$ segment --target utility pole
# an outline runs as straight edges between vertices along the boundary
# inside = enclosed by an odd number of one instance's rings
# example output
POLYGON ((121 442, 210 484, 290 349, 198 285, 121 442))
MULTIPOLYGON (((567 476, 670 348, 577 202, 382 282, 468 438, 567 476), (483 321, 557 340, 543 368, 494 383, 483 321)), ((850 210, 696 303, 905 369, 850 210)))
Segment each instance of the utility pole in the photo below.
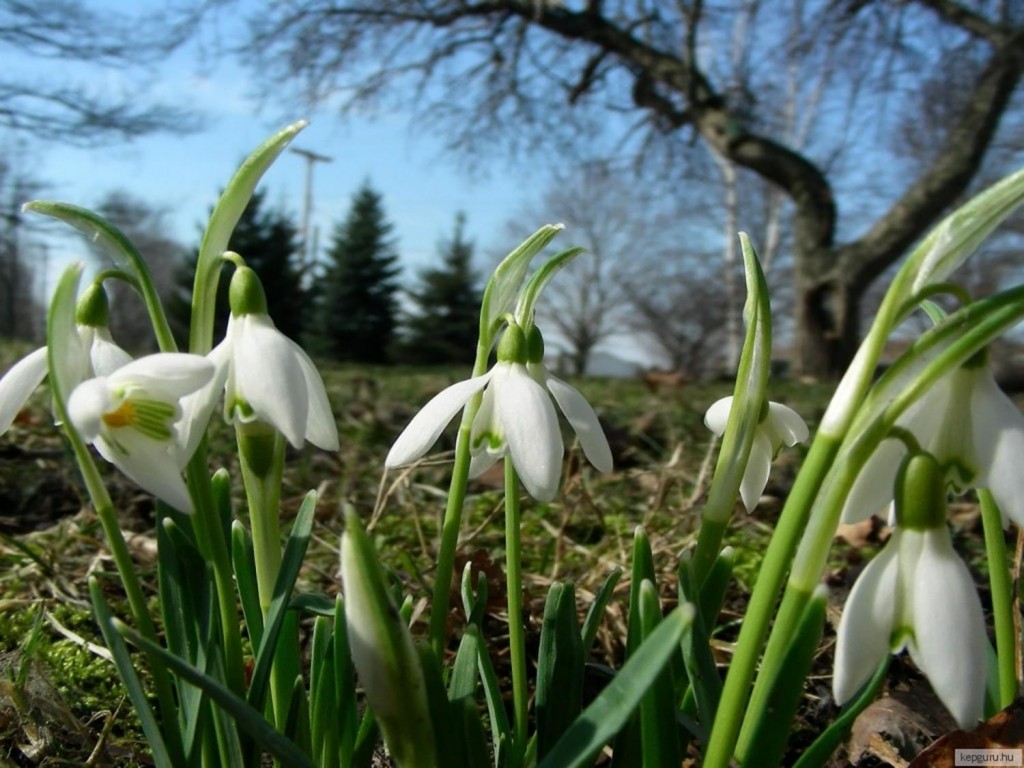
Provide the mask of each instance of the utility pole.
POLYGON ((311 248, 310 237, 310 220, 312 208, 312 182, 314 165, 318 162, 328 163, 333 161, 333 158, 307 150, 293 147, 290 151, 306 159, 305 192, 301 228, 301 249, 300 253, 302 270, 306 273, 312 267, 316 257, 316 250, 315 243, 311 248))

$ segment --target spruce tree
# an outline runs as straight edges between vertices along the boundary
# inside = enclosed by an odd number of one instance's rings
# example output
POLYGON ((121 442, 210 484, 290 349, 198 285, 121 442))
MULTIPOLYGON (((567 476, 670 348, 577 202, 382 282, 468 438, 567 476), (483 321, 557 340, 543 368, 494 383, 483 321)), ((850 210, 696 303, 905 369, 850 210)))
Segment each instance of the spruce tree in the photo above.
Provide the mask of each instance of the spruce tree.
POLYGON ((367 181, 356 193, 346 218, 335 225, 327 255, 328 263, 318 291, 315 323, 309 339, 309 346, 316 353, 335 360, 369 363, 387 362, 397 323, 398 304, 397 300, 399 267, 392 224, 387 221, 380 196, 367 181))
POLYGON ((461 211, 456 216, 452 238, 442 240, 438 247, 441 265, 420 271, 419 285, 408 292, 415 306, 406 319, 405 358, 411 362, 426 364, 452 363, 457 364, 470 363, 474 358, 479 328, 479 315, 481 296, 477 276, 472 267, 474 244, 464 238, 465 216, 461 211))

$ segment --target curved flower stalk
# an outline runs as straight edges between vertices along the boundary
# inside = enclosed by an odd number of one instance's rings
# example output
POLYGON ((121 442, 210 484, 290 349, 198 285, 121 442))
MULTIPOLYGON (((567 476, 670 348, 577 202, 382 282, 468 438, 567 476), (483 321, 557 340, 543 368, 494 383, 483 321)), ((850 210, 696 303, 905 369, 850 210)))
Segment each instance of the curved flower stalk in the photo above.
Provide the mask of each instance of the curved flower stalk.
MULTIPOLYGON (((783 446, 792 446, 806 441, 809 436, 808 427, 800 415, 786 405, 768 401, 755 431, 750 453, 740 486, 740 494, 747 512, 752 511, 766 487, 771 464, 783 446)), ((730 396, 720 399, 711 405, 705 415, 705 424, 715 435, 722 436, 725 432, 734 398, 730 396)))
MULTIPOLYGON (((1024 527, 1024 477, 1018 469, 1024 450, 1024 413, 998 388, 984 354, 942 377, 896 421, 896 426, 906 431, 927 451, 952 470, 949 479, 955 489, 984 488, 990 490, 1004 516, 1024 527)), ((843 522, 856 522, 883 511, 892 499, 897 469, 908 450, 902 440, 887 440, 878 447, 860 471, 844 506, 843 522)))
POLYGON ((499 344, 497 364, 487 373, 452 385, 431 399, 413 419, 393 445, 385 461, 387 468, 404 466, 421 458, 436 441, 446 426, 477 392, 483 391, 483 399, 471 425, 471 477, 479 475, 504 456, 509 456, 527 491, 538 501, 550 501, 558 491, 564 446, 552 398, 557 402, 579 438, 586 456, 600 472, 612 470, 611 452, 595 413, 578 391, 548 373, 542 364, 543 344, 537 327, 531 328, 529 340, 520 325, 511 324, 499 344))
POLYGON ((229 423, 249 424, 262 422, 276 428, 297 449, 307 441, 326 450, 337 450, 339 446, 337 430, 322 379, 308 355, 294 342, 278 331, 266 310, 266 298, 255 271, 243 266, 236 270, 231 283, 231 313, 225 338, 208 356, 218 373, 190 406, 196 412, 211 411, 222 385, 225 391, 224 414, 229 423))
MULTIPOLYGON (((101 284, 93 284, 83 294, 77 305, 75 330, 68 338, 66 361, 67 368, 65 377, 72 387, 91 377, 108 375, 132 360, 131 356, 114 342, 108 328, 108 303, 106 293, 101 284)), ((34 351, 16 363, 0 381, 0 434, 6 432, 21 409, 48 373, 47 348, 43 347, 34 351)))
POLYGON ((972 728, 982 715, 986 678, 986 640, 984 618, 975 586, 968 569, 954 550, 946 524, 945 479, 936 459, 928 454, 916 454, 901 464, 899 491, 894 505, 897 524, 884 550, 866 566, 852 590, 839 625, 832 690, 839 705, 849 701, 873 673, 886 653, 897 654, 905 648, 961 728, 972 728))
POLYGON ((177 427, 182 414, 179 399, 205 385, 215 373, 212 364, 200 356, 172 353, 159 353, 128 363, 107 376, 92 378, 78 385, 68 399, 68 413, 71 422, 83 437, 94 445, 102 456, 143 488, 182 512, 191 512, 192 506, 181 472, 190 457, 177 427))

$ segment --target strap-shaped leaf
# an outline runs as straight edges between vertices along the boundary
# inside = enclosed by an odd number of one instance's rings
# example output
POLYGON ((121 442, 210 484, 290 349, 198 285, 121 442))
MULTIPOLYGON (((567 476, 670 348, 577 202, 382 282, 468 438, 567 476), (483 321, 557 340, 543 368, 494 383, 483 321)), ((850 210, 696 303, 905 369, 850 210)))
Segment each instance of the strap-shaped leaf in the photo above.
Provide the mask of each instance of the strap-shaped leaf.
MULTIPOLYGON (((603 691, 581 714, 549 753, 539 764, 539 768, 578 768, 591 763, 598 752, 626 722, 635 710, 643 696, 661 673, 693 620, 693 606, 684 605, 676 608, 667 616, 603 691)), ((634 766, 638 764, 639 754, 632 754, 632 762, 622 764, 634 766)))

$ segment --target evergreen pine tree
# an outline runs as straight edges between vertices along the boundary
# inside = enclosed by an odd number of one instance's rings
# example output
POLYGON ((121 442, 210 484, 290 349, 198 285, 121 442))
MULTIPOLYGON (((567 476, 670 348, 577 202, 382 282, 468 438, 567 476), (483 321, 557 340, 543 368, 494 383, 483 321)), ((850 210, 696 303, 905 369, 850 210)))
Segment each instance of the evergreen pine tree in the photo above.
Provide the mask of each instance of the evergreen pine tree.
POLYGON ((367 181, 356 193, 346 218, 335 225, 330 246, 327 252, 328 262, 318 293, 315 322, 309 340, 310 350, 331 359, 378 364, 387 361, 397 325, 398 257, 392 235, 393 225, 386 220, 381 197, 367 181))
POLYGON ((454 232, 451 238, 442 240, 437 248, 442 265, 422 270, 419 275, 419 286, 408 293, 416 306, 406 320, 405 358, 411 362, 426 364, 450 363, 469 364, 474 358, 479 328, 479 315, 481 296, 476 275, 472 267, 474 244, 464 238, 465 215, 460 211, 456 216, 454 232))
MULTIPOLYGON (((302 285, 302 267, 298 264, 299 248, 297 227, 288 213, 280 209, 267 209, 265 204, 266 192, 258 189, 253 195, 230 238, 228 248, 238 253, 260 278, 267 297, 268 313, 278 329, 288 337, 298 340, 305 330, 307 296, 302 285)), ((167 309, 180 344, 187 340, 187 330, 191 312, 191 297, 198 254, 196 250, 179 271, 175 280, 177 289, 167 309)), ((234 266, 224 265, 219 283, 214 333, 215 341, 223 337, 229 316, 228 289, 234 266)))

